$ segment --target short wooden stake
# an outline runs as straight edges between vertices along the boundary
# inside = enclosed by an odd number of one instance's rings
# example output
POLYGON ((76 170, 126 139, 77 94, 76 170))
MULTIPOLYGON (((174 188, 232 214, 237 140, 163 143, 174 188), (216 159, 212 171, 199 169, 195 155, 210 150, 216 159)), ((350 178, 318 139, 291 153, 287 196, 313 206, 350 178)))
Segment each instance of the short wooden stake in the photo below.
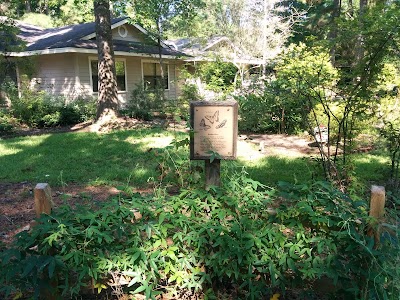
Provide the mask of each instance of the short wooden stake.
POLYGON ((370 223, 370 227, 367 233, 371 236, 374 236, 375 243, 375 247, 379 246, 380 238, 380 227, 379 223, 381 223, 383 217, 385 212, 385 189, 383 186, 379 186, 373 185, 371 188, 371 196, 370 209, 369 216, 373 218, 372 222, 370 223))
POLYGON ((220 159, 214 159, 211 163, 210 160, 205 160, 205 179, 206 187, 213 186, 219 186, 221 185, 220 172, 220 159))
POLYGON ((34 197, 35 205, 36 217, 38 217, 39 218, 42 213, 49 214, 51 213, 52 207, 53 205, 51 193, 51 189, 48 183, 38 183, 35 188, 34 191, 34 197))

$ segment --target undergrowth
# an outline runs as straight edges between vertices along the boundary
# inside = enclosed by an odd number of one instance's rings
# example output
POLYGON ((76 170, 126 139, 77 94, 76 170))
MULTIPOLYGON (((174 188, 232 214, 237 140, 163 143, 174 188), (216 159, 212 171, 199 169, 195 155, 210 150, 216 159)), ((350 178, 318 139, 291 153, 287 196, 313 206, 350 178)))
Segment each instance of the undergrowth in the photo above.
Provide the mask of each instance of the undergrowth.
POLYGON ((0 292, 6 297, 17 294, 30 295, 36 298, 43 297, 43 293, 51 293, 65 297, 77 296, 85 289, 92 288, 99 292, 104 289, 112 290, 117 299, 127 295, 142 294, 147 299, 156 299, 157 295, 168 294, 173 300, 188 294, 203 299, 222 299, 229 296, 235 299, 264 299, 279 291, 298 290, 312 294, 312 285, 323 279, 331 281, 335 289, 325 292, 326 297, 341 299, 399 299, 399 256, 398 229, 393 227, 383 232, 379 248, 365 233, 368 222, 367 203, 360 199, 351 199, 325 182, 297 185, 281 183, 278 188, 269 188, 251 179, 243 171, 223 178, 223 186, 206 189, 194 184, 189 188, 182 187, 178 193, 171 195, 160 187, 151 195, 134 194, 128 197, 116 197, 112 201, 81 206, 74 209, 67 205, 58 208, 51 216, 43 215, 29 232, 21 232, 10 246, 0 248, 0 292))

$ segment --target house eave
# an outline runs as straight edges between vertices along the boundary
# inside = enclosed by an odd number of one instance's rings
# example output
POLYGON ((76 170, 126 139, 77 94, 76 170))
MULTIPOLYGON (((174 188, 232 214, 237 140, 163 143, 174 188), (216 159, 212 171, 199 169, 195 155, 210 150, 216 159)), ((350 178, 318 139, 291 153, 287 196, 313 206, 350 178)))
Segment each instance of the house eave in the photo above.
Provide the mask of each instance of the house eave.
MULTIPOLYGON (((234 59, 224 58, 219 58, 223 61, 226 62, 230 62, 236 64, 244 64, 259 65, 263 65, 264 63, 262 60, 258 59, 242 59, 238 58, 234 59)), ((190 58, 183 60, 186 62, 195 62, 193 63, 200 62, 211 62, 215 61, 215 59, 210 57, 192 57, 194 58, 190 58)))
MULTIPOLYGON (((116 28, 129 22, 129 21, 126 17, 126 19, 120 21, 116 23, 111 25, 111 28, 112 30, 116 28)), ((94 33, 96 32, 92 33, 88 35, 82 37, 81 39, 88 40, 89 40, 96 37, 96 33, 94 33)))
MULTIPOLYGON (((111 25, 111 28, 112 30, 116 28, 125 24, 129 23, 129 19, 127 18, 125 19, 120 21, 116 23, 111 25)), ((148 36, 149 36, 149 32, 141 26, 137 24, 131 24, 142 33, 148 36)), ((92 39, 96 37, 96 33, 95 32, 80 38, 84 40, 88 40, 92 39)), ((163 48, 169 48, 167 44, 165 42, 161 41, 160 44, 161 44, 163 48)), ((155 40, 154 38, 153 40, 155 40)))
MULTIPOLYGON (((97 49, 87 49, 71 47, 66 48, 61 48, 49 49, 29 51, 17 52, 10 52, 2 54, 7 57, 26 57, 40 55, 62 54, 71 53, 93 54, 97 55, 97 49)), ((120 56, 145 57, 159 58, 159 54, 139 53, 128 52, 120 51, 115 51, 113 55, 120 56)), ((162 55, 162 58, 177 58, 180 56, 174 55, 162 55)))

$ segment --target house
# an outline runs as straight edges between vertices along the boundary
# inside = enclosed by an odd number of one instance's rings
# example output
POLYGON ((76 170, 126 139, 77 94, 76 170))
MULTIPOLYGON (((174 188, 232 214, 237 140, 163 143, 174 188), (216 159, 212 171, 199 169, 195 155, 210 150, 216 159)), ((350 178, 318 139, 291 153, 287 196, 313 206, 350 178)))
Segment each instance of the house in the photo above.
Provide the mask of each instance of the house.
MULTIPOLYGON (((74 25, 58 28, 44 29, 17 21, 16 25, 20 30, 18 37, 27 43, 23 51, 2 53, 12 59, 22 57, 30 57, 35 63, 34 73, 30 80, 31 87, 39 90, 43 90, 53 95, 61 95, 71 99, 82 96, 97 96, 98 88, 97 61, 97 48, 94 22, 74 25)), ((172 99, 177 97, 180 92, 178 80, 179 69, 184 63, 181 52, 173 49, 161 42, 161 50, 141 26, 131 23, 127 17, 112 19, 112 31, 116 64, 118 95, 121 105, 125 104, 134 89, 141 85, 148 89, 154 88, 161 78, 159 59, 160 49, 164 63, 165 97, 172 99)), ((19 84, 22 75, 17 66, 17 80, 19 84)))
POLYGON ((213 61, 217 58, 223 61, 233 63, 238 69, 239 76, 244 76, 246 72, 258 72, 264 63, 261 59, 254 57, 245 53, 238 47, 226 36, 216 36, 204 41, 194 38, 188 38, 164 41, 165 43, 175 50, 183 53, 187 55, 186 62, 191 63, 195 69, 196 64, 209 61, 213 61))

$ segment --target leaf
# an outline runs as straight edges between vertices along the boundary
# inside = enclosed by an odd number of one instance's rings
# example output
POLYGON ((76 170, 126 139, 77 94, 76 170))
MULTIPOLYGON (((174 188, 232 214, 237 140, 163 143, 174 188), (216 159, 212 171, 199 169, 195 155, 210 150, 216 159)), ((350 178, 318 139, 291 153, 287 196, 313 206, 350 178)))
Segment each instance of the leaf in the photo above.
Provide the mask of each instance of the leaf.
POLYGON ((294 246, 290 247, 289 252, 290 257, 292 257, 294 259, 299 259, 299 257, 296 253, 295 255, 296 248, 297 247, 294 246))
POLYGON ((49 278, 52 278, 53 276, 56 264, 56 262, 54 258, 52 258, 49 264, 48 269, 49 278))
POLYGON ((162 242, 159 238, 158 241, 157 239, 153 245, 153 248, 156 249, 161 245, 162 242))
POLYGON ((280 294, 278 293, 274 294, 273 295, 270 299, 271 300, 279 300, 280 294))
POLYGON ((139 251, 135 252, 132 256, 131 261, 130 259, 131 264, 134 264, 137 259, 138 259, 141 254, 141 251, 139 251))
POLYGON ((21 276, 24 277, 26 277, 33 269, 36 265, 36 262, 31 259, 30 259, 26 265, 24 269, 24 271, 21 276))
POLYGON ((150 255, 150 260, 153 260, 157 258, 160 253, 159 249, 158 251, 156 251, 150 255))
POLYGON ((97 283, 93 286, 96 288, 97 288, 98 295, 99 294, 100 294, 102 290, 107 288, 107 286, 101 283, 97 283))
POLYGON ((160 225, 164 222, 166 215, 163 211, 161 214, 160 212, 158 223, 160 225))
POLYGON ((132 292, 132 294, 135 294, 140 293, 147 289, 147 284, 145 285, 143 285, 139 287, 132 292))
POLYGON ((289 258, 287 258, 287 263, 289 268, 294 271, 296 270, 296 267, 294 263, 293 259, 289 258))
POLYGON ((131 280, 127 286, 128 287, 130 287, 136 283, 140 280, 140 276, 135 275, 137 276, 135 277, 131 280))
POLYGON ((148 238, 150 239, 151 235, 152 229, 150 225, 147 225, 146 228, 146 233, 148 238))

